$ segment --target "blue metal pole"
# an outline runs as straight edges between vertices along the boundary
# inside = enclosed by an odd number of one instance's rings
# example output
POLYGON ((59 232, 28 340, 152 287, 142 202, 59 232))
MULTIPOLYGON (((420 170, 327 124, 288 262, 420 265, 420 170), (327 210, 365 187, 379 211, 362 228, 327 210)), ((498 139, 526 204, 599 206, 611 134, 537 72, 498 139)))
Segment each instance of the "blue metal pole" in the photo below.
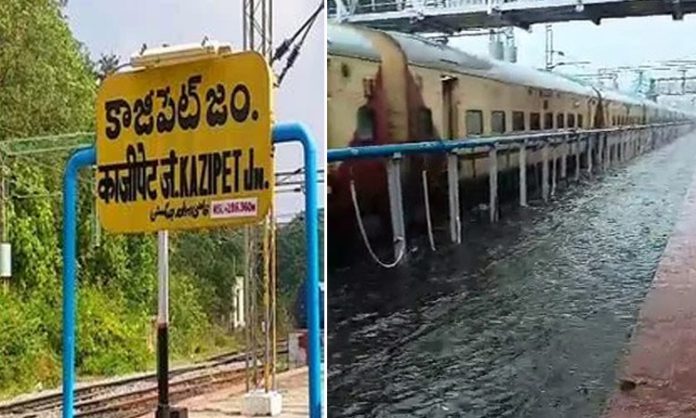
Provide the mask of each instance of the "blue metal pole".
POLYGON ((309 387, 309 409, 311 418, 321 418, 322 411, 321 404, 321 346, 320 321, 319 296, 318 224, 316 148, 313 139, 304 125, 297 123, 279 123, 273 127, 273 143, 299 142, 303 145, 305 172, 305 196, 307 276, 306 281, 306 309, 308 320, 308 331, 309 387))
POLYGON ((76 307, 76 260, 77 210, 78 194, 77 179, 80 168, 96 164, 96 153, 94 147, 76 150, 71 156, 66 165, 63 182, 63 287, 63 360, 62 364, 63 370, 63 418, 73 418, 74 412, 75 350, 76 307))

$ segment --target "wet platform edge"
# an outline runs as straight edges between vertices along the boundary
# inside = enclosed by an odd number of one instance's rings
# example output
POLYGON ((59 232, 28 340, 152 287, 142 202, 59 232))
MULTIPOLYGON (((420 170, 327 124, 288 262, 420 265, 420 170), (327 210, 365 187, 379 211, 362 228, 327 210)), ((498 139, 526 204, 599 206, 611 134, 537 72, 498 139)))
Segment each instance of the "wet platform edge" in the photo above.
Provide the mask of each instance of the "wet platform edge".
POLYGON ((659 263, 652 283, 640 310, 632 338, 628 346, 628 352, 619 365, 617 377, 619 382, 604 414, 605 418, 637 418, 658 417, 663 418, 696 417, 696 176, 694 174, 674 229, 659 263))

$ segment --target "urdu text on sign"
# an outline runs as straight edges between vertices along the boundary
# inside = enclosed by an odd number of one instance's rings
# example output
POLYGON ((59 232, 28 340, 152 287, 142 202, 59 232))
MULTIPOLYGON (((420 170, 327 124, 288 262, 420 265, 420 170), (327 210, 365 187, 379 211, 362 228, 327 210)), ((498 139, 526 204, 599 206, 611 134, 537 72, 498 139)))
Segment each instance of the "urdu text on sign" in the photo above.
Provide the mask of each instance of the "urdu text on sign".
POLYGON ((100 89, 97 102, 97 197, 99 220, 107 231, 122 233, 146 232, 167 229, 185 229, 256 223, 268 213, 273 196, 273 165, 271 135, 271 88, 270 71, 263 57, 255 52, 245 52, 179 64, 114 74, 106 79, 100 89))

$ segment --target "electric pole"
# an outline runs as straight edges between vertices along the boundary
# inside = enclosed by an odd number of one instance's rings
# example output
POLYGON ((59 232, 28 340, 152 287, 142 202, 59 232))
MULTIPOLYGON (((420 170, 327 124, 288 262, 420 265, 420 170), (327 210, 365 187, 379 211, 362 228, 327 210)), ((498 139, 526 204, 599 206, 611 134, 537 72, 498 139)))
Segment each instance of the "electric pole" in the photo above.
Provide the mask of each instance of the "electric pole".
MULTIPOLYGON (((245 233, 245 260, 247 264, 245 268, 246 284, 244 290, 247 294, 246 308, 248 321, 245 329, 248 363, 252 366, 251 376, 247 373, 247 391, 259 385, 259 372, 257 365, 261 359, 259 355, 260 348, 258 332, 260 328, 263 333, 263 389, 267 393, 275 389, 276 355, 275 343, 276 329, 276 277, 275 254, 276 249, 274 207, 272 203, 269 215, 261 225, 248 227, 245 233), (258 283, 262 284, 260 289, 258 283)), ((243 0, 243 44, 244 50, 256 51, 265 57, 270 66, 273 53, 273 0, 243 0)))

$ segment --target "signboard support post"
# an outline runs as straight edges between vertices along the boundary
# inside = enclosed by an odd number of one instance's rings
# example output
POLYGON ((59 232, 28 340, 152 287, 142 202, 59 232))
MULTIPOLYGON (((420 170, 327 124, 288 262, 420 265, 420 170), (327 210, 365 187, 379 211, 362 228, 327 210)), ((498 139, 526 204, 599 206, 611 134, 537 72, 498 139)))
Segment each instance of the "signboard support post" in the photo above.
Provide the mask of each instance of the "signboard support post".
POLYGON ((169 313, 168 309, 169 301, 169 271, 168 230, 158 231, 158 305, 157 328, 157 369, 158 391, 158 405, 156 415, 157 418, 170 418, 169 403, 168 368, 168 331, 169 313))
POLYGON ((73 418, 74 414, 73 408, 74 402, 74 384, 76 309, 76 268, 77 202, 77 178, 79 169, 96 164, 96 150, 91 148, 81 149, 72 154, 67 164, 63 181, 63 206, 64 210, 63 223, 63 354, 62 364, 63 370, 63 407, 62 414, 63 418, 73 418))
POLYGON ((319 300, 319 271, 318 208, 316 146, 313 139, 303 125, 298 123, 279 123, 274 126, 272 133, 274 143, 300 142, 303 148, 304 156, 305 192, 306 275, 306 306, 308 322, 308 352, 309 374, 309 408, 310 418, 322 418, 322 405, 321 334, 319 300))

